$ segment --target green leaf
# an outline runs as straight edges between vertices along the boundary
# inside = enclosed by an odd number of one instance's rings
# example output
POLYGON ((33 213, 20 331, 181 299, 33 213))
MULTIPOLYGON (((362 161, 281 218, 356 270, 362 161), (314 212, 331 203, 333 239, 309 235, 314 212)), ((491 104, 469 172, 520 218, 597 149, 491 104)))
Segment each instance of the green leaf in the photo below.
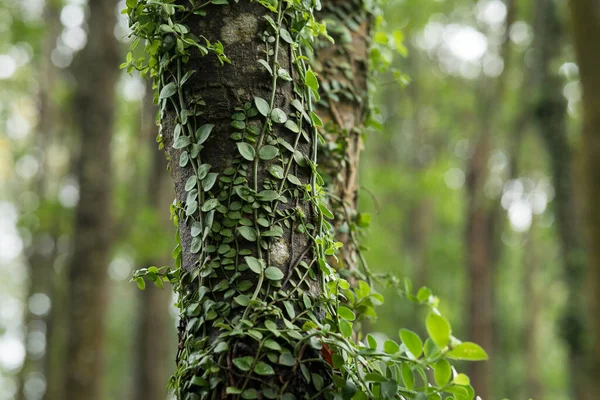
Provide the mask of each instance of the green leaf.
POLYGON ((314 386, 317 391, 321 391, 323 389, 324 385, 324 380, 322 376, 316 373, 312 373, 311 376, 313 383, 314 386))
POLYGON ((334 216, 327 208, 323 203, 319 203, 318 208, 319 206, 319 209, 324 216, 329 219, 333 219, 334 217, 334 216))
POLYGON ((204 143, 208 138, 214 127, 214 125, 212 124, 206 124, 197 129, 196 133, 197 143, 200 144, 204 143))
POLYGON ((386 340, 384 343, 384 351, 389 354, 396 354, 400 349, 399 345, 395 342, 391 340, 386 340))
POLYGON ((399 333, 400 338, 405 346, 415 358, 419 358, 421 356, 423 349, 423 343, 420 337, 415 333, 409 330, 405 329, 401 329, 399 333))
POLYGON ((260 375, 266 376, 270 375, 274 375, 275 373, 274 369, 268 364, 264 362, 260 361, 258 361, 253 371, 257 374, 260 375))
POLYGON ((234 301, 238 304, 242 306, 246 306, 248 305, 250 301, 250 297, 246 295, 239 295, 235 297, 234 296, 234 301))
POLYGON ((292 78, 287 70, 283 68, 279 68, 277 72, 278 72, 278 77, 286 81, 292 81, 292 78))
POLYGON ((277 281, 283 279, 284 275, 282 271, 279 269, 275 267, 267 267, 265 271, 265 276, 270 280, 277 281))
POLYGON ((388 380, 380 385, 381 387, 381 393, 384 399, 385 398, 390 399, 395 398, 398 389, 398 385, 395 380, 388 380))
POLYGON ((194 254, 198 253, 202 247, 203 241, 202 243, 202 238, 198 236, 194 237, 193 237, 191 245, 191 253, 194 254))
POLYGON ((256 106, 261 115, 265 116, 265 117, 269 115, 270 107, 266 100, 263 99, 259 97, 255 97, 254 99, 255 103, 256 106))
POLYGON ((317 127, 321 127, 323 126, 323 122, 322 121, 317 114, 311 111, 310 115, 314 125, 317 127))
POLYGON ((450 340, 451 332, 451 328, 450 324, 447 319, 437 314, 430 312, 426 320, 426 325, 427 331, 429 335, 435 344, 441 349, 447 346, 450 340))
POLYGON ((238 358, 233 359, 233 364, 239 369, 245 372, 250 370, 251 369, 254 358, 249 356, 238 358))
POLYGON ((290 318, 295 318, 295 311, 293 305, 288 301, 284 301, 283 303, 290 318))
POLYGON ((284 175, 284 171, 282 167, 277 165, 271 165, 268 170, 270 174, 274 177, 279 179, 283 179, 284 175))
POLYGON ((469 394, 468 387, 459 386, 453 385, 455 386, 449 386, 445 388, 444 387, 444 392, 449 393, 456 394, 455 399, 462 399, 467 398, 467 400, 473 399, 473 396, 469 396, 469 394))
POLYGON ((171 82, 163 87, 160 92, 159 97, 159 99, 166 99, 170 97, 177 92, 177 87, 175 83, 176 82, 171 82))
POLYGON ((277 351, 281 351, 282 349, 281 345, 277 342, 276 341, 271 339, 268 339, 264 341, 263 346, 269 349, 277 351))
POLYGON ((289 352, 285 352, 280 355, 279 360, 279 364, 287 366, 293 366, 296 364, 296 360, 293 355, 289 352))
POLYGON ((270 75, 273 75, 273 72, 271 66, 263 59, 259 59, 258 62, 259 63, 268 71, 270 75))
POLYGON ((252 242, 255 242, 257 238, 257 234, 255 229, 251 227, 245 226, 241 226, 237 228, 237 229, 240 235, 245 239, 252 242))
POLYGON ((293 40, 289 32, 284 28, 280 28, 280 37, 286 42, 290 44, 293 43, 293 40))
POLYGON ((404 362, 402 365, 401 372, 404 384, 408 390, 412 390, 415 384, 413 371, 408 363, 404 362))
POLYGON ((214 350, 216 353, 220 353, 228 350, 229 348, 228 343, 223 341, 218 343, 214 350))
POLYGON ((195 175, 191 175, 186 181, 185 185, 184 187, 185 191, 189 191, 193 189, 196 185, 197 181, 197 177, 195 175))
POLYGON ((259 151, 259 158, 263 160, 270 160, 274 158, 278 155, 279 151, 276 146, 268 145, 264 145, 259 151))
POLYGON ((275 191, 271 190, 264 190, 257 194, 259 198, 264 201, 272 201, 277 199, 281 196, 275 191))
POLYGON ((199 236, 202 232, 202 226, 200 222, 194 222, 191 227, 191 235, 194 237, 199 236))
POLYGON ((241 395, 241 396, 243 399, 250 400, 257 399, 258 397, 258 393, 256 389, 245 389, 241 395))
POLYGON ((319 84, 315 74, 314 73, 310 68, 307 72, 306 70, 305 82, 308 87, 314 91, 317 92, 319 88, 319 84))
POLYGON ((347 321, 343 319, 339 320, 339 329, 341 334, 345 337, 351 337, 352 333, 352 323, 347 321))
POLYGON ((348 308, 344 306, 340 306, 337 311, 339 317, 349 321, 354 321, 356 317, 354 313, 348 308))
POLYGON ((191 379, 191 383, 194 385, 199 386, 208 386, 208 383, 205 379, 200 376, 195 376, 191 379))
POLYGON ((487 360, 488 356, 484 349, 478 345, 474 343, 470 342, 463 342, 455 347, 447 353, 447 357, 453 359, 474 361, 487 360))
POLYGON ((452 382, 457 385, 463 386, 467 386, 470 384, 470 380, 468 376, 462 373, 459 373, 453 380, 452 382))
POLYGON ((264 268, 264 261, 251 256, 248 256, 244 257, 246 263, 250 269, 254 272, 258 274, 261 274, 264 268))
POLYGON ((202 206, 202 211, 205 212, 206 212, 210 211, 214 209, 219 205, 219 201, 216 199, 210 199, 206 201, 205 201, 203 205, 202 206))
POLYGON ((191 142, 189 137, 182 135, 175 140, 173 144, 173 148, 178 149, 184 148, 184 147, 188 146, 191 142))
POLYGON ((179 161, 179 166, 183 168, 184 167, 188 164, 189 160, 189 153, 186 151, 185 151, 181 153, 179 161))
POLYGON ((295 175, 289 174, 287 177, 288 181, 295 185, 299 186, 302 185, 300 181, 295 175))
POLYGON ((145 280, 141 277, 139 277, 135 279, 137 286, 140 290, 144 290, 145 288, 145 280))
POLYGON ((436 383, 437 381, 438 386, 442 387, 446 385, 450 380, 452 376, 452 371, 450 363, 446 359, 442 359, 434 364, 434 376, 436 383))
POLYGON ((255 149, 249 144, 245 142, 238 142, 237 145, 238 149, 240 153, 245 159, 249 161, 253 161, 255 157, 255 149))
POLYGON ((210 190, 214 185, 218 176, 218 173, 209 173, 202 181, 202 188, 204 192, 206 192, 210 190))
POLYGON ((285 123, 287 120, 287 116, 284 111, 278 108, 274 108, 271 112, 271 120, 277 123, 285 123))
POLYGON ((375 338, 370 334, 367 334, 367 341, 369 348, 373 350, 377 349, 377 342, 375 338))
POLYGON ((299 133, 300 131, 299 127, 298 126, 295 122, 291 120, 287 120, 284 126, 291 131, 295 133, 299 133))

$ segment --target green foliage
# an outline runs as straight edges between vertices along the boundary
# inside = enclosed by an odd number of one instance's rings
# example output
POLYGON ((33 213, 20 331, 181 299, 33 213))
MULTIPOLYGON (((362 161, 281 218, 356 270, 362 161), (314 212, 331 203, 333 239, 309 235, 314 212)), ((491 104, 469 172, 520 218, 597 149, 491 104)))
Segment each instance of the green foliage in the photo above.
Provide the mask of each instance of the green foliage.
MULTIPOLYGON (((214 0, 201 4, 176 4, 171 0, 127 0, 127 11, 134 36, 133 51, 143 38, 146 42, 145 57, 134 60, 131 51, 122 67, 154 78, 162 117, 168 106, 178 114, 173 134, 173 148, 183 150, 178 165, 194 170, 185 185, 186 201, 171 206, 175 223, 184 218, 193 238, 191 252, 198 256, 193 269, 182 268, 182 246, 175 248, 176 269, 150 267, 136 272, 133 278, 142 290, 146 278, 161 288, 164 281, 171 282, 179 296, 178 305, 185 328, 180 333, 178 364, 171 383, 179 399, 220 398, 222 393, 246 399, 258 398, 258 388, 265 398, 293 399, 302 394, 309 398, 346 399, 438 399, 447 395, 456 400, 471 399, 475 396, 467 377, 454 371, 448 359, 486 359, 485 351, 472 343, 462 343, 452 336, 451 324, 437 311, 437 300, 426 287, 413 294, 410 282, 371 276, 367 268, 365 279, 352 286, 328 263, 342 244, 335 241, 329 219, 336 218, 329 208, 323 180, 317 171, 316 146, 323 123, 313 107, 320 97, 318 77, 307 64, 309 49, 318 36, 328 37, 324 26, 313 16, 319 2, 304 0, 256 0, 265 7, 265 17, 270 30, 263 38, 267 56, 258 62, 272 77, 271 96, 268 100, 258 97, 236 108, 231 118, 231 137, 239 152, 233 156, 233 166, 221 172, 212 172, 212 166, 202 162, 201 151, 214 126, 208 123, 196 129, 196 119, 204 105, 201 99, 192 104, 183 95, 183 89, 193 71, 182 72, 193 48, 203 56, 214 56, 221 64, 229 63, 223 45, 192 34, 185 22, 190 15, 206 16, 208 5, 227 5, 228 0, 214 0), (384 301, 373 286, 372 281, 398 287, 409 300, 431 308, 425 324, 430 338, 424 342, 415 332, 400 330, 401 343, 390 339, 382 343, 368 335, 365 344, 354 323, 376 315, 374 307, 384 301), (310 264, 301 259, 286 276, 264 253, 282 236, 284 225, 310 242, 310 264), (289 115, 274 105, 279 81, 288 81, 295 75, 293 105, 296 111, 289 115), (280 69, 278 58, 284 42, 289 45, 294 73, 280 69), (296 135, 293 144, 275 135, 275 126, 281 124, 296 135), (306 393, 289 393, 294 373, 301 374, 306 393), (254 354, 238 357, 232 348, 239 342, 250 343, 254 354), (292 173, 292 168, 310 168, 310 182, 304 182, 292 173), (301 139, 315 146, 310 157, 299 152, 301 139), (259 188, 258 170, 267 165, 270 176, 259 188), (301 206, 281 210, 278 205, 293 202, 301 206), (308 220, 305 209, 314 209, 315 221, 308 220), (217 337, 206 336, 217 327, 217 337), (255 274, 256 280, 248 279, 248 271, 255 274), (317 284, 320 293, 309 290, 317 284), (433 368, 435 380, 427 373, 433 368)), ((368 225, 367 215, 361 220, 368 225)))

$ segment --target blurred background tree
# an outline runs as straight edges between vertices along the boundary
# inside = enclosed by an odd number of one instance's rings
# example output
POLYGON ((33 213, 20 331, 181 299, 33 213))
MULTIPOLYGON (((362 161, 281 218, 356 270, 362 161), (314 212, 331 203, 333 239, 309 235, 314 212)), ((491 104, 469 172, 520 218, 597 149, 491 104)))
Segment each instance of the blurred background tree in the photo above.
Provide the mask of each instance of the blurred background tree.
MULTIPOLYGON (((372 214, 367 256, 373 270, 410 278, 418 285, 427 285, 437 294, 458 335, 483 344, 492 360, 473 372, 473 384, 484 399, 544 399, 557 400, 595 398, 597 381, 586 382, 600 364, 597 310, 587 322, 583 287, 592 286, 589 304, 598 307, 599 258, 598 161, 600 59, 593 39, 600 36, 600 17, 592 0, 544 0, 510 1, 493 0, 465 1, 387 0, 382 15, 386 22, 375 41, 393 42, 400 54, 374 54, 394 67, 371 83, 383 131, 368 130, 360 170, 360 211, 372 214)), ((75 323, 89 324, 73 316, 74 307, 72 268, 92 268, 94 282, 107 281, 103 311, 93 315, 94 334, 104 334, 103 346, 96 349, 105 366, 93 375, 101 399, 164 399, 176 348, 175 325, 169 289, 137 291, 129 281, 131 270, 148 265, 170 265, 174 230, 167 208, 174 195, 166 176, 166 161, 151 139, 156 133, 151 91, 140 79, 115 70, 118 66, 107 52, 93 53, 94 19, 101 20, 123 59, 127 43, 127 20, 120 14, 125 2, 70 0, 0 0, 0 272, 0 399, 63 399, 69 339, 75 323), (101 73, 83 65, 87 58, 89 65, 112 63, 115 75, 111 90, 116 93, 111 144, 93 145, 84 153, 100 161, 108 186, 98 191, 107 197, 113 224, 104 260, 78 264, 76 217, 80 197, 91 194, 79 180, 78 151, 95 133, 110 134, 109 116, 88 127, 80 122, 82 81, 99 84, 111 74, 104 66, 101 73)), ((389 289, 376 321, 364 329, 395 338, 400 327, 420 327, 421 313, 389 289)), ((97 117, 110 100, 106 94, 92 113, 97 117)), ((96 208, 91 215, 107 223, 96 208)), ((98 283, 87 294, 97 296, 98 283)))

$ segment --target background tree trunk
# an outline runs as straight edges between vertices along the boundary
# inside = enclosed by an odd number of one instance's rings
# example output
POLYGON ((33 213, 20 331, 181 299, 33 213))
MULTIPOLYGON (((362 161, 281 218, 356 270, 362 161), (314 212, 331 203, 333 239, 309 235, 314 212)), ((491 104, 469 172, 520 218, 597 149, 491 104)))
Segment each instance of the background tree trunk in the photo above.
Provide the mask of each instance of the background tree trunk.
POLYGON ((491 360, 470 368, 471 383, 477 394, 484 399, 491 398, 491 379, 493 367, 492 361, 495 344, 493 338, 494 326, 493 322, 494 306, 494 267, 499 257, 497 242, 499 221, 501 215, 498 203, 490 201, 485 194, 485 186, 489 175, 488 160, 491 154, 494 134, 501 131, 501 120, 505 90, 505 82, 509 63, 510 51, 508 36, 509 29, 515 18, 515 0, 507 0, 506 30, 502 40, 501 54, 504 61, 504 70, 496 79, 485 82, 482 87, 482 99, 479 117, 479 131, 476 135, 472 156, 467 166, 466 185, 468 196, 468 204, 466 234, 467 246, 467 261, 470 275, 469 298, 469 309, 470 317, 469 338, 490 352, 491 360))
POLYGON ((585 376, 584 359, 584 324, 584 308, 581 290, 583 284, 584 262, 584 255, 580 240, 573 186, 574 180, 571 146, 567 136, 567 104, 563 94, 563 82, 552 66, 561 57, 562 28, 558 16, 555 2, 548 0, 537 0, 535 9, 534 40, 535 62, 534 69, 538 100, 534 111, 540 135, 546 146, 550 159, 552 182, 556 193, 554 201, 557 233, 560 243, 560 248, 563 267, 563 276, 567 286, 568 298, 560 328, 568 350, 569 368, 573 396, 578 399, 586 399, 590 396, 583 382, 585 376))
MULTIPOLYGON (((172 291, 168 284, 162 290, 152 285, 148 285, 143 291, 139 291, 135 347, 136 355, 136 364, 134 368, 134 400, 165 400, 167 383, 170 375, 172 362, 170 340, 175 336, 170 334, 173 329, 173 322, 170 316, 170 307, 172 291)), ((146 198, 149 206, 156 215, 160 215, 160 225, 164 230, 164 235, 168 237, 170 232, 174 233, 173 223, 169 219, 168 210, 174 195, 171 182, 167 170, 167 163, 164 153, 156 149, 155 139, 158 133, 158 129, 155 120, 158 109, 153 103, 154 94, 149 84, 143 101, 142 126, 142 139, 151 149, 151 159, 150 172, 148 177, 146 198)), ((163 257, 148 257, 145 254, 141 267, 146 268, 153 266, 161 267, 171 262, 163 257)))
POLYGON ((581 154, 583 162, 583 180, 586 192, 585 219, 585 227, 588 243, 586 279, 588 283, 587 291, 590 309, 590 334, 592 349, 587 358, 591 369, 586 376, 590 376, 589 385, 586 389, 590 394, 594 395, 600 392, 600 382, 597 378, 600 374, 600 245, 600 166, 600 68, 600 53, 591 38, 600 37, 600 6, 596 0, 571 0, 571 18, 575 49, 583 93, 582 100, 582 133, 581 154))
POLYGON ((318 13, 317 18, 327 22, 329 33, 335 40, 335 45, 322 38, 315 48, 315 56, 311 62, 312 68, 318 73, 322 88, 321 100, 318 105, 318 113, 324 123, 324 128, 320 131, 327 141, 319 150, 319 171, 326 181, 335 218, 334 223, 336 239, 345 245, 337 254, 338 260, 337 267, 342 269, 341 273, 345 275, 358 272, 360 262, 357 246, 357 227, 360 223, 357 211, 358 195, 358 176, 360 155, 363 145, 364 125, 368 110, 369 100, 367 81, 369 74, 368 60, 373 19, 361 0, 333 0, 325 2, 323 10, 318 13))
POLYGON ((111 192, 111 165, 110 148, 113 131, 115 86, 118 75, 119 56, 117 39, 114 34, 116 1, 92 0, 88 3, 90 8, 88 43, 76 60, 75 73, 77 87, 75 97, 76 107, 76 121, 81 137, 78 171, 80 198, 76 213, 73 258, 69 269, 68 310, 68 335, 65 371, 65 397, 71 400, 98 399, 100 395, 100 382, 103 352, 104 327, 103 322, 106 303, 106 284, 111 232, 111 214, 110 210, 111 192))

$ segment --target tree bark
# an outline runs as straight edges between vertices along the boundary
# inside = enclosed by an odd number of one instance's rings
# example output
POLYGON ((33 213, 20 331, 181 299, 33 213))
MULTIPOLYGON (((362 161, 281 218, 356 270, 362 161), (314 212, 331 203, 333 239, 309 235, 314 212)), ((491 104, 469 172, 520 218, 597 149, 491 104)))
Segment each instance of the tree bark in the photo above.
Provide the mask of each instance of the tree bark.
MULTIPOLYGON (((305 383, 299 368, 273 363, 274 375, 261 377, 251 370, 246 373, 234 362, 245 357, 256 357, 255 362, 266 362, 255 336, 244 334, 249 326, 239 322, 248 315, 250 326, 269 326, 273 314, 269 311, 260 316, 246 307, 234 304, 222 284, 229 281, 242 304, 248 299, 259 302, 272 301, 284 311, 281 293, 295 287, 309 296, 300 296, 296 289, 287 297, 285 311, 277 321, 282 330, 283 319, 295 320, 294 313, 316 313, 320 311, 305 309, 309 298, 316 299, 320 293, 319 272, 314 260, 316 250, 308 235, 296 232, 301 221, 297 216, 287 224, 273 222, 267 227, 258 226, 261 216, 269 217, 270 201, 261 200, 268 194, 258 194, 264 190, 277 189, 268 169, 279 163, 278 159, 259 161, 258 155, 265 144, 277 145, 282 140, 296 147, 293 158, 283 146, 280 151, 293 174, 302 185, 312 184, 312 173, 306 161, 314 156, 314 135, 306 135, 302 141, 298 135, 275 122, 267 139, 261 133, 254 141, 256 151, 240 160, 240 144, 247 143, 247 126, 254 126, 256 132, 266 132, 264 119, 247 119, 242 138, 232 139, 232 115, 250 111, 241 107, 252 104, 254 98, 272 99, 272 108, 278 108, 288 115, 293 115, 294 83, 278 79, 276 90, 272 89, 275 80, 258 62, 266 52, 296 80, 297 75, 291 59, 292 49, 282 38, 270 43, 268 51, 261 32, 271 30, 264 14, 275 16, 258 3, 242 2, 226 6, 206 6, 207 19, 193 14, 186 22, 194 34, 205 37, 212 43, 221 42, 231 63, 220 66, 214 57, 201 55, 192 51, 187 64, 170 66, 168 82, 179 81, 186 71, 196 71, 185 84, 181 98, 175 95, 164 109, 162 133, 178 202, 187 206, 179 211, 179 233, 181 248, 182 286, 179 290, 181 306, 202 304, 203 312, 199 315, 191 309, 184 310, 180 324, 178 368, 174 378, 178 397, 226 398, 226 386, 250 391, 276 390, 280 396, 286 393, 316 395, 315 389, 305 383), (206 181, 198 182, 197 201, 191 199, 185 183, 198 172, 193 162, 181 167, 182 154, 188 150, 174 148, 182 107, 202 112, 194 120, 197 129, 211 123, 211 132, 196 158, 219 176, 218 182, 206 190, 206 181), (208 226, 206 239, 200 251, 194 249, 196 241, 191 229, 194 222, 208 226), (265 272, 255 273, 245 268, 246 263, 259 271, 266 267, 280 271, 284 278, 278 282, 265 279, 265 272), (219 343, 227 343, 228 351, 218 354, 202 350, 219 343), (297 275, 299 262, 311 269, 313 278, 303 278, 297 275), (207 365, 214 364, 228 367, 213 376, 207 365), (241 216, 249 220, 251 225, 240 225, 237 204, 242 204, 241 216), (208 210, 209 199, 220 201, 217 209, 208 210), (251 285, 243 290, 237 286, 242 279, 251 285), (242 235, 244 226, 253 228, 255 233, 242 235), (221 326, 229 321, 234 329, 231 333, 221 326), (211 361, 198 365, 200 356, 211 361), (212 381, 210 390, 203 382, 212 381), (199 298, 198 284, 204 294, 199 298)), ((286 189, 287 202, 277 200, 272 203, 278 217, 297 215, 309 224, 317 224, 316 213, 311 204, 300 192, 286 189)), ((319 357, 314 349, 303 346, 299 359, 319 357)), ((314 363, 312 372, 319 373, 323 363, 314 363)))
POLYGON ((353 280, 360 275, 361 263, 357 239, 359 226, 364 225, 357 210, 358 196, 358 178, 360 155, 362 148, 369 102, 367 79, 369 75, 368 61, 373 19, 361 0, 331 0, 324 3, 324 8, 316 16, 321 20, 326 21, 331 37, 335 40, 335 45, 323 39, 316 46, 315 55, 311 63, 313 69, 318 73, 322 87, 321 100, 318 105, 318 112, 324 123, 324 128, 320 130, 327 143, 319 148, 319 170, 326 182, 326 187, 330 195, 330 205, 335 216, 333 223, 336 240, 344 244, 337 255, 337 260, 331 260, 341 274, 353 280))
POLYGON ((534 41, 536 81, 538 99, 535 108, 535 116, 540 135, 546 146, 550 159, 552 181, 555 188, 554 210, 555 208, 557 234, 559 238, 564 277, 568 292, 568 298, 561 323, 562 336, 567 346, 572 395, 578 399, 590 398, 583 381, 586 374, 584 366, 585 316, 583 300, 580 293, 583 283, 584 255, 580 239, 573 185, 574 181, 572 151, 567 135, 567 104, 562 92, 563 83, 559 76, 552 72, 551 66, 554 61, 560 59, 561 51, 562 33, 556 7, 553 1, 545 0, 536 0, 536 19, 534 27, 535 37, 534 41))
POLYGON ((600 54, 591 38, 600 36, 600 4, 593 0, 571 0, 571 20, 576 54, 583 93, 582 98, 582 132, 581 155, 583 162, 583 180, 586 194, 584 228, 587 235, 587 254, 585 278, 588 282, 587 293, 589 304, 589 328, 592 348, 587 357, 588 364, 584 366, 592 369, 585 376, 589 377, 589 386, 585 388, 592 396, 600 391, 600 382, 597 378, 600 374, 600 246, 600 207, 600 144, 600 54))
POLYGON ((110 148, 113 131, 115 86, 118 75, 118 43, 114 34, 116 1, 91 0, 89 4, 90 10, 88 42, 76 60, 75 75, 77 86, 75 97, 76 123, 81 135, 81 143, 78 166, 80 196, 75 219, 73 258, 69 270, 69 281, 68 340, 65 370, 65 397, 71 400, 86 399, 99 399, 104 337, 103 321, 106 303, 106 284, 111 232, 111 214, 110 210, 111 190, 111 166, 110 148))

